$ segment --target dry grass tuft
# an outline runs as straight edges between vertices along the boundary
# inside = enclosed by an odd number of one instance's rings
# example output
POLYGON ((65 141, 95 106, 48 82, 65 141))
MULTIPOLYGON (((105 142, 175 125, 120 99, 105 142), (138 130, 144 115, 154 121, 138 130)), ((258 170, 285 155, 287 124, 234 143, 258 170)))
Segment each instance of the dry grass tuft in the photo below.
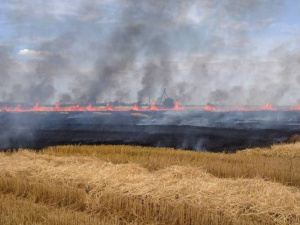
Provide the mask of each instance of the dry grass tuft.
POLYGON ((287 141, 287 143, 295 143, 300 142, 300 135, 296 134, 292 135, 287 141))
POLYGON ((80 212, 72 210, 68 210, 63 208, 56 208, 52 206, 44 204, 35 203, 25 198, 17 198, 12 194, 0 194, 0 224, 7 225, 35 225, 39 224, 60 225, 88 224, 98 225, 117 224, 121 224, 115 220, 106 218, 102 218, 94 216, 84 212, 80 212))
POLYGON ((200 167, 204 169, 212 175, 222 178, 254 178, 259 177, 268 180, 272 180, 286 184, 300 187, 300 160, 296 156, 300 155, 300 143, 287 145, 276 145, 269 149, 250 149, 234 154, 200 152, 177 150, 166 148, 155 148, 136 146, 113 146, 109 145, 95 146, 62 146, 46 148, 42 153, 57 156, 86 156, 95 158, 116 164, 132 163, 136 163, 151 171, 162 169, 174 165, 200 167))
POLYGON ((300 224, 300 206, 299 173, 299 144, 273 146, 269 149, 258 149, 242 151, 236 154, 219 154, 175 150, 164 148, 153 148, 126 146, 66 146, 50 147, 40 152, 22 150, 12 153, 0 153, 0 224, 300 224), (277 167, 276 171, 270 170, 277 167))
POLYGON ((142 113, 131 113, 131 116, 134 117, 144 118, 148 118, 149 116, 149 115, 142 113))
POLYGON ((293 158, 300 158, 300 143, 295 143, 293 144, 284 144, 274 145, 269 148, 261 148, 249 149, 237 152, 239 153, 237 154, 244 154, 253 156, 254 155, 270 157, 274 157, 274 156, 278 157, 293 158))

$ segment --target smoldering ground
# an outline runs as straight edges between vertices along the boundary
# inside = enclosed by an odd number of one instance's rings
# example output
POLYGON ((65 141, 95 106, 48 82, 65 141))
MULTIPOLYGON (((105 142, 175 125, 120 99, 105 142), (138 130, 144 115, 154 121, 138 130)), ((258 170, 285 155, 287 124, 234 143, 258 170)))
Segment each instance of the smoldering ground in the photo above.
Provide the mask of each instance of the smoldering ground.
POLYGON ((211 112, 186 112, 147 112, 147 117, 134 116, 129 112, 113 112, 109 114, 96 114, 89 112, 75 112, 67 114, 62 114, 57 112, 37 113, 0 113, 0 150, 9 149, 25 148, 40 149, 49 146, 56 145, 79 144, 124 144, 163 147, 168 147, 204 151, 204 150, 217 152, 225 150, 228 151, 234 151, 251 147, 268 146, 272 144, 284 141, 294 134, 300 132, 299 127, 300 118, 298 112, 221 112, 217 113, 211 112))

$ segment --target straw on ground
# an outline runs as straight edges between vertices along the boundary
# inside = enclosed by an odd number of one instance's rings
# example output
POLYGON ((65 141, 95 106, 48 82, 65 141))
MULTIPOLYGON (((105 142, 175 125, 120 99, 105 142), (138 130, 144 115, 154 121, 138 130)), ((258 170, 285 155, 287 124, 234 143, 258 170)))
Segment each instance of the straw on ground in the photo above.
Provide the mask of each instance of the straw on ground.
POLYGON ((233 154, 198 152, 186 151, 163 148, 153 148, 134 146, 66 146, 50 147, 38 152, 31 150, 22 150, 11 153, 0 153, 0 224, 300 224, 300 144, 272 146, 268 149, 249 149, 233 154))

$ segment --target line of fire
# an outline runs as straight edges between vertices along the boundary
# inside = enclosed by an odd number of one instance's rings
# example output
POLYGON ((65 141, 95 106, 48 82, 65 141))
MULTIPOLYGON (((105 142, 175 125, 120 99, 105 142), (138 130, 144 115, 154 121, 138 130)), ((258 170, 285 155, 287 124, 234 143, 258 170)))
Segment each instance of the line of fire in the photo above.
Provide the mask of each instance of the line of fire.
POLYGON ((31 108, 23 108, 20 103, 14 107, 4 106, 0 107, 0 112, 35 112, 90 112, 113 111, 185 111, 225 111, 223 112, 230 111, 300 111, 300 105, 296 106, 286 107, 276 107, 268 103, 265 104, 260 107, 248 107, 244 106, 228 107, 219 107, 208 103, 204 106, 199 106, 187 107, 179 105, 178 99, 177 101, 176 99, 172 108, 165 107, 162 105, 157 106, 153 100, 150 106, 139 106, 137 103, 130 107, 128 106, 116 106, 106 103, 106 106, 94 106, 91 104, 84 106, 77 104, 66 106, 61 107, 58 101, 55 106, 44 106, 37 103, 31 108))
POLYGON ((208 103, 203 106, 186 106, 180 105, 178 100, 168 97, 166 89, 164 89, 158 106, 155 101, 148 105, 144 105, 136 103, 131 106, 114 106, 113 104, 107 103, 103 106, 103 104, 99 106, 95 106, 91 104, 86 105, 86 106, 78 104, 68 105, 61 106, 59 102, 56 103, 55 106, 43 106, 38 102, 32 107, 22 107, 21 103, 14 106, 9 106, 4 104, 0 105, 0 112, 13 112, 17 113, 26 112, 92 112, 115 111, 214 111, 226 112, 229 111, 300 111, 300 104, 296 106, 282 107, 278 107, 274 106, 268 102, 261 106, 236 106, 232 107, 224 106, 220 106, 213 104, 208 103))

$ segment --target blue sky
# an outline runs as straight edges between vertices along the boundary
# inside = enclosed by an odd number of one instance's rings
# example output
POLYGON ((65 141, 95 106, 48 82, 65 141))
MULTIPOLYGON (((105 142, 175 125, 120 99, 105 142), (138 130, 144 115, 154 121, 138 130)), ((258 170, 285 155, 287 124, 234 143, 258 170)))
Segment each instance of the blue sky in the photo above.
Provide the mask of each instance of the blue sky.
POLYGON ((24 1, 10 0, 0 0, 0 54, 3 62, 0 66, 3 71, 0 91, 5 91, 11 101, 31 102, 38 101, 47 103, 62 102, 83 102, 124 101, 128 102, 145 101, 148 92, 157 97, 163 88, 167 86, 169 94, 186 104, 204 104, 208 102, 223 104, 261 104, 267 101, 277 105, 297 104, 299 100, 298 92, 300 80, 298 60, 300 29, 300 1, 293 0, 210 0, 192 1, 174 0, 160 1, 106 0, 102 1, 88 0, 51 0, 47 1, 39 0, 24 1))

